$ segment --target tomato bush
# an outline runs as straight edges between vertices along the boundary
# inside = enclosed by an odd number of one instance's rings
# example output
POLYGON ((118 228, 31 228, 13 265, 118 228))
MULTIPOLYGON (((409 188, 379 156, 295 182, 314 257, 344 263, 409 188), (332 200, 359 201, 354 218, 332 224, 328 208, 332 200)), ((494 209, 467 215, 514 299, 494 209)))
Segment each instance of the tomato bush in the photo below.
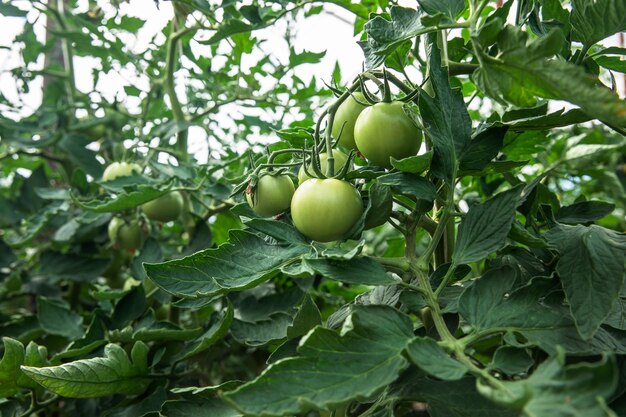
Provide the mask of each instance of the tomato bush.
POLYGON ((291 203, 291 213, 295 227, 303 234, 309 238, 321 242, 328 242, 345 237, 346 233, 351 230, 363 213, 363 203, 359 194, 353 186, 347 182, 335 179, 309 179, 300 185, 293 196, 291 203))
POLYGON ((0 114, 0 417, 58 416, 401 417, 626 416, 626 172, 626 110, 623 55, 618 33, 624 30, 625 2, 610 0, 502 0, 390 2, 386 0, 350 1, 37 1, 0 1, 3 35, 0 114), (306 179, 299 171, 306 159, 319 156, 324 179, 306 179), (326 153, 333 149, 335 170, 328 176, 326 153))
POLYGON ((372 164, 388 168, 392 167, 390 158, 401 159, 416 155, 422 142, 422 133, 403 109, 404 103, 396 101, 391 103, 380 102, 363 110, 355 122, 354 131, 355 142, 358 149, 372 164))

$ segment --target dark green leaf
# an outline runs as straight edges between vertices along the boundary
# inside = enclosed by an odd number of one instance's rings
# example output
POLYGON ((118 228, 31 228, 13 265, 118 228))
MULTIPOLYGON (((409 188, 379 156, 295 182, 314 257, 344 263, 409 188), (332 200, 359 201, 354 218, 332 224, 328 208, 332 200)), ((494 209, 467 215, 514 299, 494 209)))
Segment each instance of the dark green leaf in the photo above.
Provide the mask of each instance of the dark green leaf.
POLYGON ((585 339, 591 338, 610 312, 620 293, 624 279, 626 251, 626 235, 622 234, 594 225, 588 227, 582 226, 567 226, 559 225, 548 232, 546 236, 550 244, 556 247, 560 254, 559 260, 556 268, 560 277, 579 333, 585 339))
POLYGON ((605 401, 614 390, 617 382, 617 376, 614 361, 607 355, 599 363, 581 363, 573 365, 565 366, 565 354, 561 351, 557 356, 549 359, 538 367, 528 379, 503 383, 508 392, 506 393, 479 383, 479 391, 490 398, 502 402, 509 402, 514 406, 519 407, 524 415, 534 416, 547 415, 558 417, 566 417, 574 415, 587 416, 610 416, 606 406, 605 401))
POLYGON ((467 369, 464 365, 452 358, 437 344, 435 340, 428 338, 421 338, 417 337, 407 346, 407 352, 411 361, 429 374, 443 380, 452 381, 460 379, 467 373, 467 369))
POLYGON ((379 183, 390 187, 399 193, 419 199, 431 202, 436 198, 436 189, 433 183, 421 176, 404 172, 395 172, 379 177, 378 179, 379 183))
POLYGON ((434 151, 430 150, 422 154, 402 159, 401 160, 397 160, 392 157, 391 160, 392 166, 400 171, 415 174, 421 174, 428 170, 430 166, 433 156, 433 152, 434 151))
POLYGON ((602 218, 613 212, 615 205, 604 201, 584 201, 573 204, 573 205, 561 207, 559 211, 556 214, 556 220, 561 223, 570 224, 588 223, 593 222, 602 218))
POLYGON ((552 284, 548 281, 537 278, 528 285, 512 292, 516 277, 515 269, 509 267, 489 270, 464 291, 458 303, 459 313, 478 331, 491 328, 506 328, 511 330, 524 329, 553 329, 568 327, 571 323, 571 319, 562 315, 560 311, 541 304, 540 299, 552 284))
POLYGON ((572 29, 573 39, 582 42, 585 46, 590 46, 618 32, 626 31, 626 4, 621 0, 604 0, 600 1, 588 0, 572 0, 572 9, 570 19, 572 29))
POLYGON ((209 249, 179 260, 175 260, 157 264, 144 264, 148 277, 166 291, 181 297, 196 297, 209 296, 236 290, 240 290, 254 286, 268 279, 277 272, 281 266, 308 252, 309 248, 303 245, 290 246, 271 244, 256 235, 245 231, 235 230, 230 233, 230 243, 225 244, 216 249, 209 249))
POLYGON ((341 334, 333 330, 317 327, 302 341, 298 349, 301 356, 282 360, 272 364, 256 379, 225 395, 226 400, 233 402, 244 414, 271 416, 290 415, 307 411, 314 407, 327 409, 338 406, 352 399, 368 397, 394 381, 408 363, 401 354, 412 337, 412 325, 409 318, 390 307, 376 306, 355 306, 341 334))
POLYGON ((215 316, 211 325, 199 338, 184 349, 180 354, 180 359, 183 360, 193 356, 206 350, 226 335, 233 319, 234 311, 230 303, 225 311, 215 316))
POLYGON ((492 361, 489 365, 489 367, 509 375, 513 375, 526 373, 534 363, 533 359, 525 349, 508 346, 500 346, 495 353, 492 361))
POLYGON ((506 127, 490 127, 480 132, 470 141, 468 146, 460 156, 460 170, 465 171, 480 171, 484 169, 490 161, 492 161, 498 154, 503 145, 503 140, 508 128, 506 127))
POLYGON ((457 245, 452 257, 453 263, 457 265, 480 261, 492 252, 501 248, 504 244, 514 219, 516 208, 520 202, 522 189, 520 185, 509 190, 500 193, 484 203, 473 206, 469 211, 459 226, 457 245))
POLYGON ((367 207, 364 214, 364 229, 368 229, 382 225, 388 220, 393 208, 393 196, 390 188, 387 186, 377 181, 373 183, 368 192, 368 200, 367 207))
POLYGON ((419 106, 422 120, 427 134, 433 143, 434 155, 431 171, 437 176, 446 180, 449 184, 453 182, 458 165, 458 159, 463 153, 470 142, 471 132, 471 121, 460 90, 451 90, 447 69, 442 66, 440 51, 437 46, 436 36, 429 34, 430 66, 429 78, 434 94, 434 98, 424 92, 420 95, 419 106))
POLYGON ((327 278, 351 284, 382 285, 391 285, 397 282, 389 275, 381 264, 367 257, 360 257, 349 260, 343 261, 327 259, 307 259, 303 262, 311 269, 327 278))
POLYGON ((40 296, 37 300, 37 306, 38 318, 41 326, 47 333, 65 337, 71 340, 75 340, 83 336, 82 317, 78 314, 70 310, 69 306, 63 302, 59 300, 48 299, 40 296))

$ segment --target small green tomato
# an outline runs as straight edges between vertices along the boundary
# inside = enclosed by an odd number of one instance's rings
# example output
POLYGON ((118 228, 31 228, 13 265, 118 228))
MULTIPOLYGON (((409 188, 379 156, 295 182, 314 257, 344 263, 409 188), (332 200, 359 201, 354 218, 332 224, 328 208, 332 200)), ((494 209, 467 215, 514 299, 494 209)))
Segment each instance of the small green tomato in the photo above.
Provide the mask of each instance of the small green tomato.
POLYGON ((110 181, 120 177, 129 176, 134 172, 141 173, 142 169, 139 165, 134 163, 120 162, 114 162, 106 167, 102 176, 102 181, 110 181))
POLYGON ((287 175, 280 175, 274 176, 267 173, 259 179, 254 190, 246 193, 246 198, 249 204, 257 214, 267 217, 275 216, 289 208, 295 188, 292 179, 287 175))

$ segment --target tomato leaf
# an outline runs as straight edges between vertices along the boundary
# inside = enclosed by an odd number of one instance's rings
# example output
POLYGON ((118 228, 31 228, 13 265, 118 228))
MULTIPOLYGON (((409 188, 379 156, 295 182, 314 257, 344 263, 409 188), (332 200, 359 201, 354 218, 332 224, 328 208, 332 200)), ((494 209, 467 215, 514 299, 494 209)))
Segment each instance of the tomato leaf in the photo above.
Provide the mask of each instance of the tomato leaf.
POLYGON ((425 377, 416 372, 407 374, 395 384, 395 390, 399 391, 398 395, 413 401, 428 403, 428 414, 433 417, 518 417, 519 413, 514 410, 508 409, 489 400, 477 392, 475 378, 469 376, 455 381, 444 381, 425 377))
POLYGON ((190 416, 201 417, 240 417, 244 416, 222 400, 217 398, 210 398, 197 401, 183 400, 170 400, 163 403, 163 407, 161 409, 161 414, 171 417, 186 417, 190 416))
POLYGON ((490 368, 503 372, 509 375, 513 375, 526 373, 533 364, 534 362, 530 355, 525 349, 508 346, 500 346, 496 351, 493 357, 492 361, 489 365, 490 368))
POLYGON ((482 171, 498 154, 503 145, 503 140, 508 128, 506 127, 491 127, 479 132, 469 143, 467 147, 460 156, 459 164, 462 171, 482 171))
POLYGON ((433 183, 421 176, 403 172, 396 172, 385 175, 378 178, 379 183, 385 185, 389 186, 396 191, 402 194, 413 197, 419 200, 424 200, 430 202, 434 201, 436 197, 436 189, 433 183))
POLYGON ((304 245, 288 246, 281 244, 270 244, 260 237, 247 231, 235 230, 230 232, 230 242, 223 245, 216 249, 209 249, 181 259, 155 264, 143 264, 148 277, 164 290, 172 294, 182 297, 205 297, 236 290, 240 290, 254 286, 268 279, 278 272, 278 268, 309 251, 309 247, 304 245))
POLYGON ((561 223, 568 224, 590 223, 602 218, 613 212, 615 208, 614 204, 602 201, 583 201, 567 206, 561 207, 555 216, 557 221, 561 223))
POLYGON ((45 297, 37 297, 37 314, 39 322, 43 330, 50 334, 65 337, 71 340, 75 340, 83 336, 84 332, 82 326, 82 317, 74 311, 70 310, 70 306, 60 300, 49 299, 45 297))
POLYGON ((481 278, 476 280, 464 291, 459 300, 459 313, 478 331, 495 327, 506 328, 510 330, 525 329, 550 329, 569 326, 572 320, 562 316, 561 312, 550 308, 540 303, 540 298, 550 285, 549 281, 536 279, 526 286, 521 288, 509 295, 512 291, 516 280, 516 270, 508 266, 497 269, 488 270, 481 278), (532 315, 526 312, 533 310, 532 315))
POLYGON ((527 35, 517 28, 507 26, 500 34, 498 42, 501 51, 497 59, 489 58, 484 61, 474 75, 477 85, 488 95, 499 100, 504 100, 522 107, 534 106, 538 97, 567 101, 578 106, 587 114, 602 121, 619 126, 626 126, 626 103, 603 85, 598 85, 596 80, 588 76, 581 67, 561 60, 548 58, 560 51, 563 41, 563 35, 556 28, 544 37, 532 42, 527 42, 527 35))
POLYGON ((427 170, 430 166, 433 156, 433 152, 434 151, 430 150, 422 154, 410 157, 397 160, 392 157, 391 162, 393 167, 401 171, 414 174, 421 174, 427 170))
POLYGON ((419 98, 419 106, 426 133, 433 142, 434 154, 431 170, 435 175, 446 180, 450 185, 453 181, 458 165, 458 159, 470 143, 471 133, 471 121, 460 90, 451 90, 447 69, 442 67, 441 54, 436 42, 436 37, 431 34, 428 38, 430 51, 430 67, 429 77, 434 97, 423 91, 419 98))
POLYGON ((528 379, 502 383, 507 393, 478 382, 478 388, 482 394, 495 401, 502 403, 507 403, 521 411, 525 415, 542 415, 547 409, 551 415, 559 416, 578 415, 608 416, 605 400, 612 394, 616 387, 618 378, 613 357, 605 356, 599 362, 591 363, 584 363, 565 366, 565 354, 561 350, 556 356, 549 359, 540 365, 528 379))
POLYGON ((449 381, 461 379, 467 372, 466 366, 452 358, 437 344, 435 340, 428 338, 423 338, 417 337, 407 346, 407 352, 411 361, 429 374, 437 378, 449 381))
POLYGON ((626 3, 621 0, 605 0, 601 1, 587 0, 572 0, 572 8, 570 20, 572 27, 573 40, 582 42, 585 46, 590 46, 618 32, 626 31, 626 3))
POLYGON ((444 16, 448 22, 455 22, 460 13, 466 9, 466 2, 463 0, 418 0, 420 7, 427 13, 432 16, 440 14, 444 16))
POLYGON ((549 243, 559 250, 560 257, 556 267, 565 291, 579 334, 586 340, 592 337, 609 314, 622 288, 626 269, 624 263, 626 256, 626 235, 622 234, 594 225, 587 227, 579 225, 575 226, 558 225, 546 234, 549 243))
POLYGON ((385 57, 390 54, 405 41, 413 38, 417 35, 425 32, 425 28, 420 21, 421 13, 414 9, 397 6, 392 6, 389 13, 390 20, 385 19, 383 16, 379 15, 368 21, 365 25, 364 29, 368 36, 366 40, 358 42, 365 54, 366 62, 368 68, 374 68, 380 66, 385 61, 385 57))
POLYGON ((341 333, 317 326, 302 340, 298 349, 300 356, 280 360, 270 365, 259 377, 224 395, 225 399, 245 414, 272 416, 290 415, 307 411, 313 406, 325 409, 338 406, 353 399, 368 397, 394 381, 408 364, 402 353, 412 336, 412 325, 409 317, 388 306, 355 306, 341 333), (261 402, 257 401, 260 396, 265 399, 261 402))
POLYGON ((501 248, 504 244, 514 219, 516 208, 521 198, 521 185, 500 193, 483 203, 471 207, 469 211, 459 226, 457 245, 451 259, 455 265, 465 264, 481 260, 492 252, 501 248))
POLYGON ((72 398, 90 398, 118 394, 139 394, 143 392, 150 380, 145 374, 145 364, 131 362, 123 348, 114 344, 110 344, 105 347, 105 357, 100 357, 80 360, 53 367, 40 367, 22 366, 21 368, 24 373, 47 389, 59 395, 72 398))
POLYGON ((351 284, 380 285, 392 285, 398 282, 389 276, 383 266, 379 263, 367 257, 359 257, 343 261, 328 259, 307 259, 303 262, 311 269, 327 278, 351 284))

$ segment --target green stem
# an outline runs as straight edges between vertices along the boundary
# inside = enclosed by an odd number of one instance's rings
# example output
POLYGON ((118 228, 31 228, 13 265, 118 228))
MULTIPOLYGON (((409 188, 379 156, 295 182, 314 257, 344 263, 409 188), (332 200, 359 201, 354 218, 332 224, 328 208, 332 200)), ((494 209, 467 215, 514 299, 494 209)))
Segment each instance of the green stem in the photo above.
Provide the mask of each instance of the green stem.
POLYGON ((448 61, 449 74, 454 76, 455 75, 468 75, 473 73, 480 65, 468 63, 460 63, 452 61, 448 61))
POLYGON ((379 257, 371 256, 370 258, 386 266, 388 266, 407 272, 410 270, 410 263, 406 257, 379 257))
MULTIPOLYGON (((175 72, 177 59, 177 46, 178 40, 185 34, 197 28, 189 28, 174 32, 177 26, 176 19, 174 15, 170 24, 170 35, 167 42, 166 72, 165 76, 164 87, 165 91, 169 98, 173 117, 177 124, 185 122, 186 120, 180 101, 175 90, 175 72)), ((179 152, 186 159, 188 155, 188 146, 187 142, 188 136, 188 130, 186 128, 178 130, 177 139, 177 144, 179 152)))
POLYGON ((590 46, 584 44, 577 59, 575 63, 577 65, 583 64, 582 63, 590 48, 590 46))
POLYGON ((446 288, 456 269, 456 265, 452 264, 448 269, 444 277, 435 292, 435 296, 438 300, 438 298, 442 291, 446 288))

